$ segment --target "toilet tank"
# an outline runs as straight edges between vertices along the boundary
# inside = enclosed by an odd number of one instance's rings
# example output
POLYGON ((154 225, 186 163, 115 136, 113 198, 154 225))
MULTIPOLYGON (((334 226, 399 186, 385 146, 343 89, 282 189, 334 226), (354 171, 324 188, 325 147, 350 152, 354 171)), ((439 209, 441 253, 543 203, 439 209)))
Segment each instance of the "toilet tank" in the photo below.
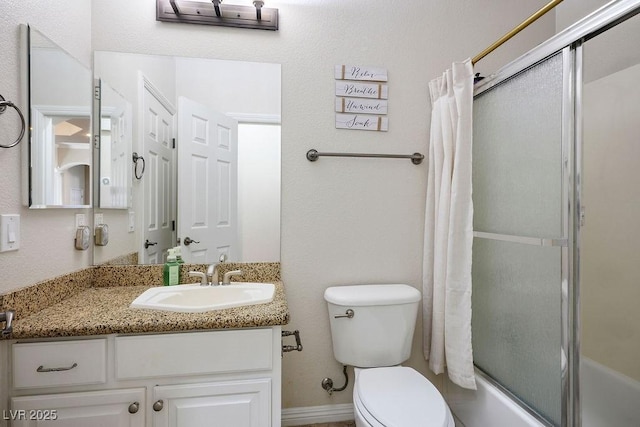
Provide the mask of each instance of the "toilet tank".
POLYGON ((360 367, 377 367, 397 365, 409 359, 421 293, 416 288, 402 284, 372 284, 328 287, 323 296, 327 302, 335 360, 345 365, 360 367), (353 316, 348 318, 349 311, 353 311, 353 316))

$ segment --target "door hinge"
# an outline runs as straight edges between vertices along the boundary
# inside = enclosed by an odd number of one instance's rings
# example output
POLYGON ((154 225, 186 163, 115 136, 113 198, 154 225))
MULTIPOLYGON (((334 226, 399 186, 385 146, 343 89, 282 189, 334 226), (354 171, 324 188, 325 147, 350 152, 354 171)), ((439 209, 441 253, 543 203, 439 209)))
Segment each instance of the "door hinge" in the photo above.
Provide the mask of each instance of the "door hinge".
POLYGON ((176 224, 175 220, 172 220, 171 223, 172 231, 176 231, 176 224))
POLYGON ((99 85, 95 85, 97 86, 94 86, 94 97, 96 100, 100 100, 101 98, 101 88, 99 85))
POLYGON ((176 147, 176 139, 174 138, 172 138, 172 148, 175 149, 176 147))
POLYGON ((581 206, 580 209, 580 226, 584 226, 585 224, 585 217, 586 215, 585 210, 586 210, 585 206, 581 206))

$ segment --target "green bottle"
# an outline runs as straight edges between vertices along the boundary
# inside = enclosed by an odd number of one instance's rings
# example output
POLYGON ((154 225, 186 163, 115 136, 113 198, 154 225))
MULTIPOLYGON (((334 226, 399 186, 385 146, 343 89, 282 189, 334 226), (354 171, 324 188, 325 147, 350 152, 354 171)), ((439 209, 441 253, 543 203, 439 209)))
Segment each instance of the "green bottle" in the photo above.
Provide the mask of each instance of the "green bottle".
POLYGON ((163 272, 163 283, 165 286, 178 285, 180 281, 179 276, 180 266, 176 260, 175 252, 170 248, 168 251, 167 261, 164 265, 163 272))

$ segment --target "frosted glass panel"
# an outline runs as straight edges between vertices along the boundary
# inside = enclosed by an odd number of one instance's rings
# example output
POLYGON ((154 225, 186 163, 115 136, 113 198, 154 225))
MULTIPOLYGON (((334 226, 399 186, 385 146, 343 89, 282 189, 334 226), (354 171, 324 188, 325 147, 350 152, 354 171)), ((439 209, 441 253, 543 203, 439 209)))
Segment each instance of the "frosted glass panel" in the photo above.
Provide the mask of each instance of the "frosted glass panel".
POLYGON ((494 233, 538 237, 558 237, 561 233, 561 188, 562 158, 561 154, 563 85, 562 78, 562 54, 557 54, 544 62, 477 96, 474 101, 473 184, 474 230, 494 233))
POLYGON ((474 239, 472 276, 473 284, 472 304, 473 310, 472 328, 475 364, 546 418, 559 426, 561 414, 561 248, 536 246, 482 239, 474 239))

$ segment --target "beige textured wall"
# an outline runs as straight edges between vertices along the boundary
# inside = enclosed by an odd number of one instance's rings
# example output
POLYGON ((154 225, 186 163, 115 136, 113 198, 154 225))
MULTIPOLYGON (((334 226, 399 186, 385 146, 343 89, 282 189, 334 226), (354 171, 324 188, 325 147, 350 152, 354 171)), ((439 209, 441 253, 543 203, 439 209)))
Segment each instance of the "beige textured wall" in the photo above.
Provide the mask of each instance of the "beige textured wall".
POLYGON ((640 178, 638 164, 640 157, 640 145, 637 138, 640 133, 640 88, 637 83, 640 78, 640 64, 585 85, 584 92, 584 201, 586 208, 586 221, 583 231, 581 255, 581 318, 582 322, 581 349, 585 356, 640 381, 640 311, 637 306, 640 299, 640 264, 637 259, 640 252, 640 228, 636 225, 640 214, 640 178))
MULTIPOLYGON (((422 238, 427 169, 404 160, 320 159, 316 164, 306 161, 306 150, 404 153, 427 152, 429 119, 428 81, 443 72, 451 62, 473 56, 544 4, 545 0, 528 1, 527 5, 507 0, 451 1, 397 0, 270 0, 268 6, 280 9, 280 31, 268 32, 155 22, 154 0, 94 0, 91 4, 92 22, 71 23, 65 15, 57 28, 52 22, 68 8, 56 9, 64 1, 56 1, 0 2, 1 23, 17 35, 17 23, 33 14, 49 24, 41 29, 56 35, 55 29, 79 30, 81 26, 91 27, 93 49, 282 63, 282 271, 293 322, 286 329, 300 329, 305 351, 284 355, 283 407, 298 407, 351 402, 351 390, 328 397, 319 384, 326 375, 341 383, 341 367, 333 358, 326 307, 322 297, 325 287, 337 284, 403 282, 420 288, 422 268, 422 238), (389 133, 375 133, 334 129, 334 65, 345 63, 376 66, 389 69, 389 133), (10 4, 23 12, 24 17, 7 18, 4 10, 10 4)), ((477 71, 487 74, 548 38, 555 31, 555 18, 550 14, 478 64, 477 71)), ((0 253, 3 270, 23 268, 26 282, 35 282, 27 267, 32 260, 48 265, 50 276, 62 269, 30 246, 21 251, 20 263, 15 267, 0 253)), ((0 152, 0 165, 15 183, 9 189, 7 197, 17 201, 12 205, 0 205, 3 213, 19 202, 17 155, 0 152)), ((3 77, 0 92, 14 93, 19 74, 16 63, 0 65, 3 77)), ((429 374, 419 351, 421 343, 419 327, 410 364, 427 375, 440 387, 441 379, 429 374)), ((40 222, 30 224, 35 233, 44 233, 61 213, 37 213, 40 222)), ((10 58, 16 57, 16 40, 6 44, 10 58)), ((87 42, 89 36, 74 34, 74 43, 87 42)), ((88 47, 73 49, 86 56, 88 47)), ((60 241, 51 244, 66 248, 60 241)), ((14 280, 5 286, 16 287, 14 280)))
MULTIPOLYGON (((0 253, 0 292, 24 286, 54 276, 84 268, 92 262, 91 251, 78 251, 74 249, 74 214, 83 212, 89 214, 89 210, 71 209, 29 210, 22 205, 21 180, 22 156, 20 147, 0 150, 0 168, 2 175, 0 186, 0 214, 21 214, 21 248, 17 251, 0 253)), ((19 25, 28 23, 47 35, 86 65, 91 67, 91 41, 88 35, 91 31, 91 3, 85 0, 3 0, 0 4, 0 28, 2 32, 0 39, 0 94, 20 107, 26 115, 27 105, 25 100, 20 99, 19 85, 26 75, 20 68, 20 40, 19 25)), ((4 145, 14 140, 19 133, 19 121, 12 110, 0 116, 0 140, 4 145)), ((26 144, 26 136, 21 145, 26 144)))

